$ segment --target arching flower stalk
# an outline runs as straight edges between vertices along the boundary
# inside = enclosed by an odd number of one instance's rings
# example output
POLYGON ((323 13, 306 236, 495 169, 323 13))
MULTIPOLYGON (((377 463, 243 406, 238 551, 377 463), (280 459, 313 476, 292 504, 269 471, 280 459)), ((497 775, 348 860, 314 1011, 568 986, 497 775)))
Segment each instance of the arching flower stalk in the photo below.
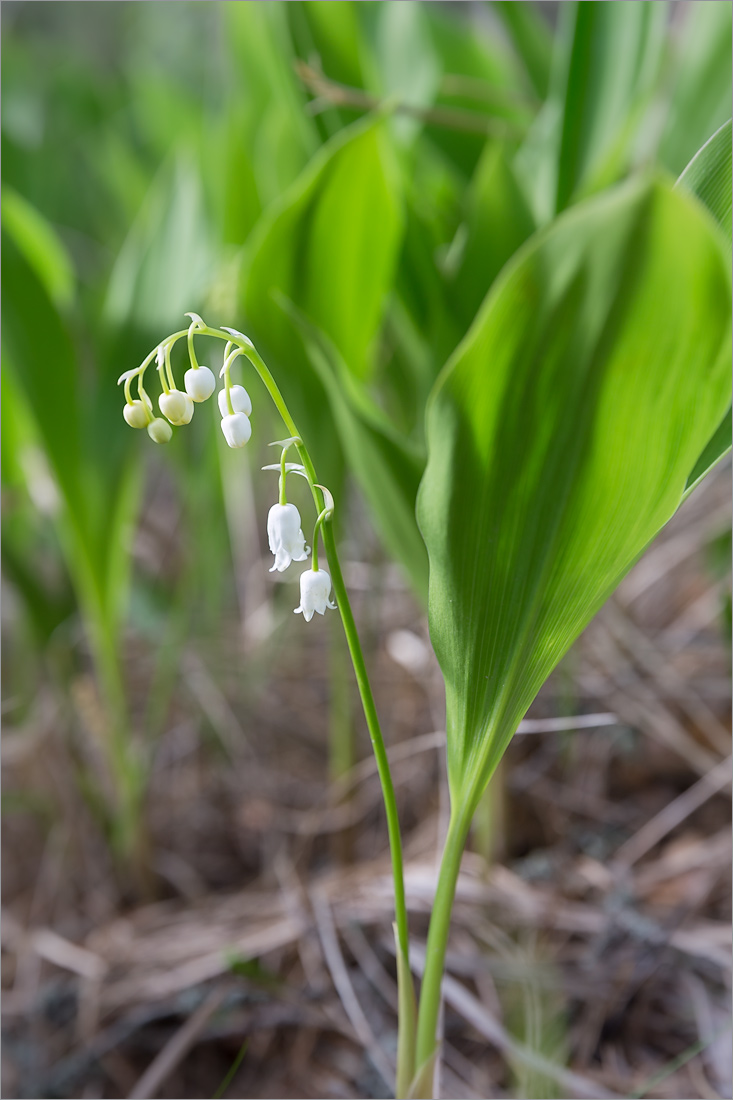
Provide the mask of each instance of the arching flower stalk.
MULTIPOLYGON (((272 374, 248 337, 233 327, 210 328, 196 313, 188 313, 192 324, 166 338, 134 369, 123 373, 117 383, 124 383, 125 404, 123 414, 130 427, 145 428, 156 443, 169 442, 175 428, 187 425, 193 416, 194 404, 205 402, 215 390, 215 376, 209 368, 199 364, 195 349, 195 337, 212 337, 225 342, 223 364, 219 373, 225 384, 217 395, 222 431, 229 447, 241 448, 250 440, 252 403, 245 387, 231 383, 231 367, 240 356, 254 367, 285 424, 289 437, 271 444, 283 447, 280 462, 263 468, 280 472, 278 501, 270 508, 267 525, 268 543, 276 559, 270 571, 284 572, 293 561, 306 561, 308 552, 298 509, 286 499, 286 475, 293 472, 307 479, 317 514, 314 527, 312 565, 300 578, 300 604, 295 610, 307 621, 331 608, 340 612, 380 777, 387 821, 393 873, 401 1005, 415 1004, 408 958, 408 924, 404 885, 402 847, 395 795, 384 743, 360 643, 340 565, 331 522, 335 507, 332 495, 317 479, 314 464, 272 374), (184 376, 185 393, 177 389, 171 363, 173 347, 186 337, 190 366, 184 376), (162 389, 159 404, 163 417, 153 417, 152 403, 144 387, 145 372, 155 358, 162 389), (331 573, 319 567, 318 536, 322 539, 331 573), (300 462, 285 461, 289 448, 296 448, 300 462), (132 381, 137 380, 138 398, 132 396, 132 381)), ((411 1067, 414 1020, 412 1012, 400 1011, 399 1028, 398 1081, 412 1077, 411 1067)))

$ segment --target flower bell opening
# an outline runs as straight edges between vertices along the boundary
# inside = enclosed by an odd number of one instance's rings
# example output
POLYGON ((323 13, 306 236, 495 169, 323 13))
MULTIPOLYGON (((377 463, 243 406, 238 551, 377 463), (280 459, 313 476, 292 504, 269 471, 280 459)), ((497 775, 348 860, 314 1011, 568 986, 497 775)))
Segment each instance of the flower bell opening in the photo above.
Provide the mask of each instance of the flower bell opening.
POLYGON ((284 572, 293 561, 306 561, 309 552, 301 526, 301 519, 298 509, 292 504, 273 504, 268 514, 267 531, 270 550, 275 556, 275 561, 269 571, 284 572))
POLYGON ((315 612, 323 616, 327 608, 336 610, 336 604, 330 600, 331 586, 331 579, 329 574, 323 569, 314 570, 308 569, 300 576, 300 604, 293 612, 297 614, 302 613, 306 622, 310 622, 315 612))

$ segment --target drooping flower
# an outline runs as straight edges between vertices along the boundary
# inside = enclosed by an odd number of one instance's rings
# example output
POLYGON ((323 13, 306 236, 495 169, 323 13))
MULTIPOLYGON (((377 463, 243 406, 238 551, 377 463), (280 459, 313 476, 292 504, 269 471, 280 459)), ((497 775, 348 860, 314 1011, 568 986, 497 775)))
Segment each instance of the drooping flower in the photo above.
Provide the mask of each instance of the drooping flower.
POLYGON ((188 394, 174 388, 170 392, 161 394, 158 402, 161 411, 170 422, 175 425, 184 425, 190 423, 194 410, 193 400, 188 394))
MULTIPOLYGON (((229 390, 232 406, 234 412, 241 412, 249 416, 252 414, 252 404, 249 395, 244 387, 237 385, 232 385, 229 390)), ((220 412, 223 418, 229 413, 225 388, 218 392, 218 401, 220 412)))
POLYGON ((147 427, 149 419, 148 413, 144 404, 141 400, 134 400, 131 402, 127 402, 123 409, 123 416, 129 426, 139 429, 143 429, 147 427))
POLYGON ((168 443, 172 437, 172 429, 169 423, 165 420, 161 418, 154 418, 147 426, 148 433, 151 439, 157 443, 162 444, 168 443))
POLYGON ((208 399, 214 391, 216 382, 213 372, 207 366, 189 367, 184 376, 184 383, 187 394, 196 402, 202 402, 208 399))
POLYGON ((270 571, 283 572, 294 561, 305 561, 309 551, 301 527, 301 518, 295 504, 273 504, 268 514, 267 531, 270 550, 275 556, 275 561, 270 571))
POLYGON ((236 412, 233 414, 225 415, 221 422, 221 427, 227 443, 232 448, 240 448, 246 445, 250 438, 252 430, 250 422, 247 416, 244 412, 236 412))
POLYGON ((315 570, 309 569, 302 574, 300 580, 300 606, 295 609, 295 613, 302 613, 306 622, 310 621, 315 613, 324 615, 326 608, 336 609, 336 604, 329 599, 331 590, 331 580, 329 575, 326 571, 321 569, 315 570))

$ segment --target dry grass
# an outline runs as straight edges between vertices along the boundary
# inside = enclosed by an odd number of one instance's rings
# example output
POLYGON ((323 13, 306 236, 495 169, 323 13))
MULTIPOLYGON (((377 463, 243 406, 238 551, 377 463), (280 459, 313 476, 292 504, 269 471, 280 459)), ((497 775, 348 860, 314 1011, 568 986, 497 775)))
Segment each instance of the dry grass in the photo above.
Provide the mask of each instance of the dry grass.
MULTIPOLYGON (((5 1097, 214 1097, 243 1048, 244 1054, 223 1095, 230 1097, 387 1097, 395 1055, 396 995, 389 863, 378 785, 361 722, 355 717, 360 763, 336 788, 326 781, 330 625, 295 623, 279 589, 253 617, 260 639, 242 638, 234 619, 217 638, 198 639, 181 655, 178 687, 156 753, 146 812, 150 901, 117 872, 74 784, 74 758, 96 761, 100 721, 92 681, 82 678, 73 685, 73 711, 46 685, 23 727, 7 730, 3 746, 5 792, 15 798, 5 819, 3 952, 5 1097)), ((729 524, 729 472, 723 468, 690 499, 554 675, 529 714, 535 724, 515 739, 494 785, 491 807, 462 866, 445 986, 444 1043, 441 1077, 443 1097, 730 1097, 730 678, 719 612, 728 581, 710 574, 709 545, 729 524), (573 729, 572 715, 610 715, 616 723, 573 729)), ((389 743, 405 832, 414 971, 419 974, 446 810, 440 680, 427 647, 425 627, 391 569, 354 561, 349 570, 359 622, 367 624, 377 699, 389 743)), ((128 665, 135 696, 144 699, 149 651, 131 638, 128 665)), ((158 536, 148 528, 148 553, 155 557, 158 536)))

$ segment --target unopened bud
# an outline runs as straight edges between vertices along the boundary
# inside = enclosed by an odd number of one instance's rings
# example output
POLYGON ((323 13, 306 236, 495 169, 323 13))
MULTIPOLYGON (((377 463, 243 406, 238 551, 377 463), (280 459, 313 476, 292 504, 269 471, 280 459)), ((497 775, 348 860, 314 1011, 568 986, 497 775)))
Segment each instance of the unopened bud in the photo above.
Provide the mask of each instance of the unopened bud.
POLYGON ((216 383, 214 373, 207 366, 191 367, 184 375, 184 383, 186 391, 193 401, 202 402, 208 399, 214 391, 216 383))
POLYGON ((184 425, 189 423, 193 415, 194 405, 192 398, 186 393, 175 389, 160 395, 159 402, 160 410, 173 425, 184 425))
MULTIPOLYGON (((234 412, 241 412, 250 417, 252 410, 252 406, 250 398, 245 388, 239 385, 232 385, 229 392, 232 405, 234 412)), ((218 394, 218 401, 220 412, 223 417, 229 414, 229 408, 227 402, 226 389, 221 389, 218 394)))
POLYGON ((123 415, 128 425, 137 429, 142 429, 146 427, 148 423, 148 414, 146 408, 141 400, 134 400, 134 401, 126 403, 123 409, 123 415))
POLYGON ((251 427, 250 422, 246 414, 242 412, 237 412, 224 416, 221 423, 222 430, 228 445, 232 448, 239 448, 245 446, 251 436, 251 427))
POLYGON ((172 429, 168 422, 161 418, 155 418, 149 423, 147 428, 150 438, 157 443, 162 444, 168 443, 172 437, 172 429))

